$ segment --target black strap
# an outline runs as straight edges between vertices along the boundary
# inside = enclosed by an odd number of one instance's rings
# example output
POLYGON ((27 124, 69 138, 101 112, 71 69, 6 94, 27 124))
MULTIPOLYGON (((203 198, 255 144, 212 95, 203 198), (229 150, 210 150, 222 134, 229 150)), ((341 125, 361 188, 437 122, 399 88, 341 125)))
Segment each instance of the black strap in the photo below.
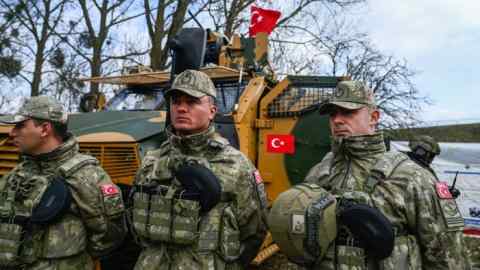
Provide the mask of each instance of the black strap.
POLYGON ((16 215, 12 218, 13 217, 0 217, 0 223, 15 224, 24 227, 29 223, 30 219, 28 216, 16 215))
POLYGON ((311 256, 313 260, 320 256, 321 250, 318 241, 318 225, 322 218, 323 210, 334 202, 335 198, 331 196, 326 196, 320 198, 311 204, 307 209, 305 217, 306 235, 304 244, 308 252, 311 256))

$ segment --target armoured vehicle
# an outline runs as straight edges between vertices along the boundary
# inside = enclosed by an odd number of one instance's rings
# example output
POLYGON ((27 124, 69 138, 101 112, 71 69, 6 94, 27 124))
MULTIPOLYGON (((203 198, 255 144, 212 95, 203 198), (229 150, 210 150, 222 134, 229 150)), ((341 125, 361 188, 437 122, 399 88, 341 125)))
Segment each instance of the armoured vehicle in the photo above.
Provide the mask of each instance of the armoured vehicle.
MULTIPOLYGON (((123 88, 105 104, 98 102, 96 112, 71 114, 69 118, 69 128, 78 137, 81 151, 95 156, 114 181, 122 187, 126 194, 143 156, 147 151, 158 147, 165 138, 164 130, 167 118, 167 114, 163 92, 170 85, 171 77, 188 68, 198 69, 208 74, 214 82, 217 90, 218 115, 215 120, 216 129, 235 146, 248 156, 260 171, 265 184, 269 202, 273 201, 280 192, 301 181, 312 166, 321 160, 330 148, 328 119, 318 114, 316 109, 320 103, 330 95, 341 77, 313 76, 298 76, 288 75, 281 79, 277 78, 268 61, 268 36, 261 32, 254 38, 247 38, 236 35, 229 40, 215 33, 196 28, 187 28, 182 30, 171 45, 174 52, 172 72, 141 70, 118 76, 85 79, 91 83, 118 85, 123 88)), ((18 161, 18 152, 8 141, 8 126, 0 126, 0 175, 6 174, 18 161)), ((253 263, 258 265, 279 249, 268 236, 261 251, 253 263)), ((83 99, 84 102, 103 100, 96 97, 92 99, 83 99)))
MULTIPOLYGON (((269 202, 273 201, 279 193, 300 182, 311 167, 318 162, 330 149, 328 119, 315 112, 318 105, 331 94, 338 81, 345 79, 341 77, 313 76, 286 76, 278 80, 268 62, 268 39, 266 34, 260 33, 254 38, 246 38, 235 35, 229 40, 213 32, 196 29, 183 29, 171 46, 175 52, 173 72, 155 71, 144 68, 128 69, 125 75, 90 78, 84 80, 94 83, 115 85, 121 89, 106 103, 103 96, 85 96, 80 107, 94 106, 97 112, 70 114, 69 128, 79 139, 81 151, 95 156, 116 183, 121 186, 126 195, 143 156, 148 150, 157 148, 165 139, 164 129, 166 124, 167 114, 163 92, 170 85, 171 77, 187 68, 199 69, 209 75, 216 85, 219 112, 215 120, 216 129, 235 146, 248 156, 260 171, 265 184, 269 202)), ((11 170, 19 161, 18 151, 9 140, 8 136, 11 126, 0 125, 0 177, 11 170)), ((279 249, 268 236, 261 251, 252 263, 258 266, 279 249)), ((106 260, 98 264, 97 269, 130 269, 129 266, 121 267, 110 261, 106 260)), ((478 260, 478 240, 469 236, 472 251, 474 259, 478 260)), ((135 260, 135 248, 126 249, 131 256, 125 256, 124 266, 135 260)))

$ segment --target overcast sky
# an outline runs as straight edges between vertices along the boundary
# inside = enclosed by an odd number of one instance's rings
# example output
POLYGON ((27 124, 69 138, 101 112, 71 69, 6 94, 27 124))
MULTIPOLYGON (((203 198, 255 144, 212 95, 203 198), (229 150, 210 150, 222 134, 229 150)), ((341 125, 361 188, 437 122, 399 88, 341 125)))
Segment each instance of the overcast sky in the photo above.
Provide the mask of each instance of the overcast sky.
POLYGON ((480 84, 480 0, 404 0, 400 1, 368 0, 366 11, 358 13, 360 24, 370 35, 375 44, 382 50, 393 54, 399 58, 405 58, 412 67, 419 72, 416 82, 422 94, 428 95, 434 102, 432 106, 425 108, 423 119, 427 121, 474 120, 480 123, 480 93, 477 88, 480 84))
MULTIPOLYGON (((455 121, 466 122, 480 122, 480 91, 476 89, 480 84, 480 0, 404 0, 400 1, 368 0, 365 7, 349 10, 361 31, 367 32, 375 45, 383 51, 393 55, 398 59, 405 59, 411 67, 419 72, 415 81, 421 94, 429 96, 435 104, 424 108, 423 120, 429 122, 451 123, 455 121)), ((140 31, 134 34, 136 41, 142 35, 147 41, 143 25, 140 31)))

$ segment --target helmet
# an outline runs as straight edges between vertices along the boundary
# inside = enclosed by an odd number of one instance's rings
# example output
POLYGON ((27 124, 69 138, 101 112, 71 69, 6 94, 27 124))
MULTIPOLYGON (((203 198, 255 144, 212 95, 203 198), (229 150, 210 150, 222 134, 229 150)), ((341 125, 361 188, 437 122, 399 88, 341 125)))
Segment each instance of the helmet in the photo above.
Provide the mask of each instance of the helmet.
POLYGON ((433 153, 435 155, 437 155, 441 152, 439 144, 437 143, 435 139, 430 136, 424 135, 419 135, 421 136, 416 136, 409 142, 409 146, 412 151, 415 152, 418 147, 422 147, 425 151, 433 153))
POLYGON ((409 146, 413 154, 415 159, 428 166, 431 164, 435 156, 441 153, 439 144, 431 136, 424 135, 414 137, 409 143, 409 146))
POLYGON ((280 194, 273 204, 268 217, 268 221, 273 240, 277 243, 283 253, 292 261, 298 264, 305 265, 309 265, 323 258, 330 244, 335 238, 337 233, 336 214, 336 198, 317 184, 306 183, 302 183, 280 194))

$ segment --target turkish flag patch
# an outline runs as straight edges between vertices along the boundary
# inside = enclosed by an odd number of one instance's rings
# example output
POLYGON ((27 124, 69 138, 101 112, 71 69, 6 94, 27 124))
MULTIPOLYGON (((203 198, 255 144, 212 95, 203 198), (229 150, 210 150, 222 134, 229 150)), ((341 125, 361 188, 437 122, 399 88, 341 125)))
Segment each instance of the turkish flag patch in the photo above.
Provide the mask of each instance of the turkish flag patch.
POLYGON ((258 170, 257 170, 253 173, 256 183, 256 184, 260 184, 264 181, 263 180, 258 170))
POLYGON ((274 153, 282 153, 291 154, 295 153, 295 136, 291 135, 267 135, 267 152, 274 153))
POLYGON ((437 194, 440 199, 451 199, 453 198, 449 190, 449 188, 446 182, 437 182, 436 185, 436 190, 437 194))
POLYGON ((104 184, 106 185, 101 185, 101 189, 104 196, 114 196, 118 194, 120 192, 117 186, 113 184, 104 184))

